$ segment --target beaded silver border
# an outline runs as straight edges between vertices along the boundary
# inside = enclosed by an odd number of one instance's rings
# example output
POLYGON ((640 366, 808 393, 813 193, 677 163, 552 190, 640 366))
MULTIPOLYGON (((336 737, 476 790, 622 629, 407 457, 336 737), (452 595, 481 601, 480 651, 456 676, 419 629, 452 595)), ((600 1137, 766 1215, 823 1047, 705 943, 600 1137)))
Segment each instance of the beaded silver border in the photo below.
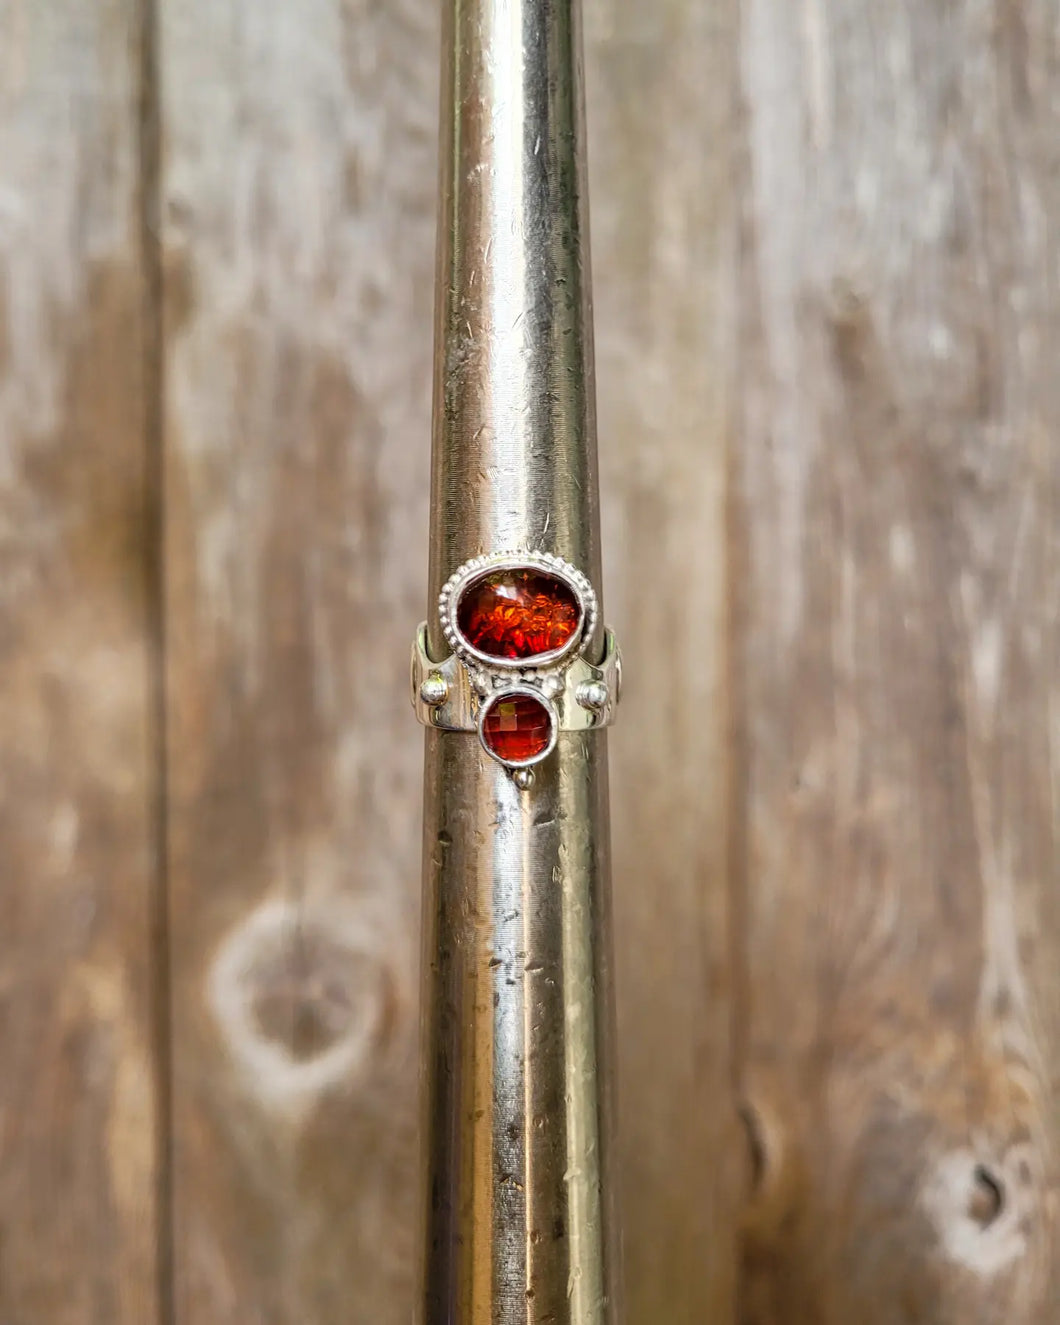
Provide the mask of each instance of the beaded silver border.
POLYGON ((483 555, 469 560, 456 569, 445 583, 439 596, 438 605, 442 631, 452 651, 472 668, 500 669, 505 672, 520 672, 528 676, 560 666, 583 649, 595 632, 598 607, 596 595, 588 578, 572 564, 552 553, 510 551, 483 555), (461 634, 456 620, 458 605, 463 592, 479 576, 499 569, 541 569, 563 580, 573 592, 581 610, 581 626, 561 649, 523 659, 501 659, 478 650, 461 634))

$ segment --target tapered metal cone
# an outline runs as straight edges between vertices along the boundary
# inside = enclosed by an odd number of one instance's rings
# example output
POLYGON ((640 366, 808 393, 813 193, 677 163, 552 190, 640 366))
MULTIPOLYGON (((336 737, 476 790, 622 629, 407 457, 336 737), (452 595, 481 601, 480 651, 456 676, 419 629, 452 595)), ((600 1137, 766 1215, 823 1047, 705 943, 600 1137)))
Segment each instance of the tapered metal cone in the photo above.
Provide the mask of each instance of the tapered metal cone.
MULTIPOLYGON (((610 1030, 606 733, 564 731, 525 791, 469 732, 427 731, 425 798, 424 1046, 426 1179, 423 1319, 430 1325, 511 1322, 611 1322, 617 1320, 613 1221, 609 1210, 610 1030)), ((555 552, 601 586, 579 17, 571 0, 449 0, 444 38, 439 242, 428 649, 435 660, 449 653, 437 611, 437 596, 452 572, 475 555, 502 552, 555 552)), ((599 614, 588 654, 596 659, 604 646, 599 614)))

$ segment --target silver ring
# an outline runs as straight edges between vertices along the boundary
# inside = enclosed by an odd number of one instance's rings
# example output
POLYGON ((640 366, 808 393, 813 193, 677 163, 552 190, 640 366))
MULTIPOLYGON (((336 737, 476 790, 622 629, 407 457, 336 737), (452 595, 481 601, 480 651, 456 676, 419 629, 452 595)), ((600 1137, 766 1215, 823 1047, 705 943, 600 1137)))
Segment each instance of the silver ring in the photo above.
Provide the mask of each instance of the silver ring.
POLYGON ((458 568, 446 583, 438 601, 441 629, 453 652, 438 662, 426 653, 427 624, 420 624, 412 650, 411 699, 417 718, 424 725, 450 731, 476 732, 485 752, 511 771, 519 786, 530 786, 533 767, 549 757, 561 731, 587 731, 612 723, 621 691, 621 656, 612 632, 605 632, 605 657, 596 665, 582 654, 595 629, 598 609, 596 593, 582 572, 553 554, 504 552, 472 559, 458 568))

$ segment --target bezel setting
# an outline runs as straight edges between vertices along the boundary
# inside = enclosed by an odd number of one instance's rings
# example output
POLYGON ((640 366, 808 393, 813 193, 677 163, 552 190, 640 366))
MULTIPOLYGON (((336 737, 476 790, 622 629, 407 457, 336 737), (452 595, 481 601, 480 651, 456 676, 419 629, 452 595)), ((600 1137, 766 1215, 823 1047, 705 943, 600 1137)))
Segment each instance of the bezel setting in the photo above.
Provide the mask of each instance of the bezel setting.
POLYGON ((476 557, 462 564, 447 580, 439 596, 439 613, 443 633, 452 651, 476 671, 497 669, 505 673, 534 672, 559 666, 579 653, 594 635, 597 615, 596 595, 587 577, 574 566, 554 554, 537 552, 506 552, 476 557), (486 653, 475 646, 462 634, 458 622, 459 606, 464 595, 477 580, 503 570, 536 570, 562 581, 571 590, 579 609, 579 625, 561 648, 520 658, 506 658, 486 653))
POLYGON ((531 768, 548 758, 557 744, 559 728, 559 716, 555 706, 539 687, 528 684, 511 684, 497 689, 479 704, 477 723, 478 736, 485 753, 511 771, 531 768), (513 760, 504 758, 491 749, 486 740, 484 729, 487 716, 497 704, 516 695, 529 696, 545 710, 549 718, 550 734, 549 741, 544 749, 531 757, 521 760, 513 760))

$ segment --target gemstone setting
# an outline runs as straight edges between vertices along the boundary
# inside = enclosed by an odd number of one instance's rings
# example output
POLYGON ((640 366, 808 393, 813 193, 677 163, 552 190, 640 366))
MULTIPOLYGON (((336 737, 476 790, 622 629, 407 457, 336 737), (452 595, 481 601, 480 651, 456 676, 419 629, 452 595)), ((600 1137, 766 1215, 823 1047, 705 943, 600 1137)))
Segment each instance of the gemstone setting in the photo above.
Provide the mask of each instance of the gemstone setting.
POLYGON ((539 690, 529 686, 518 686, 499 690, 481 705, 478 725, 480 740, 487 753, 509 769, 529 768, 545 759, 555 747, 558 731, 558 721, 555 709, 539 690))
POLYGON ((468 560, 451 575, 440 593, 439 610, 443 631, 452 650, 476 673, 483 671, 497 674, 530 668, 543 671, 566 664, 595 633, 597 600, 588 579, 574 566, 552 553, 493 553, 468 560))

